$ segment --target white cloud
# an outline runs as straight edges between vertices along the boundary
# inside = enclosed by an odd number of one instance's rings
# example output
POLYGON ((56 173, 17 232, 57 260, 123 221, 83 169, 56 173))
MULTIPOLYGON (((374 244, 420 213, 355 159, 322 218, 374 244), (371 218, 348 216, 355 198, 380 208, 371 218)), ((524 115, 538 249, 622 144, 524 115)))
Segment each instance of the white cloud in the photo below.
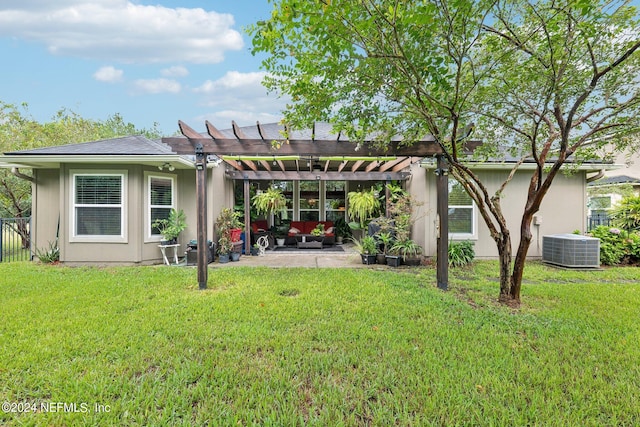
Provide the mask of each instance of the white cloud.
POLYGON ((264 72, 241 73, 236 71, 229 71, 224 76, 219 79, 214 81, 208 80, 199 87, 195 89, 195 92, 208 94, 215 93, 221 90, 236 89, 246 89, 250 90, 256 87, 260 87, 262 92, 264 89, 261 84, 262 81, 267 74, 264 72))
POLYGON ((173 67, 166 68, 161 70, 161 74, 166 77, 184 77, 188 75, 189 75, 189 73, 188 69, 182 66, 171 66, 173 67))
POLYGON ((206 11, 200 8, 174 8, 140 5, 127 0, 16 0, 5 0, 0 7, 0 37, 11 37, 43 43, 54 54, 129 63, 157 63, 176 62, 199 63, 216 63, 223 62, 225 51, 242 49, 243 43, 241 34, 233 28, 234 20, 232 15, 206 11))
POLYGON ((280 111, 284 109, 286 103, 286 99, 276 98, 273 94, 269 96, 261 83, 266 74, 262 72, 242 73, 235 71, 230 71, 218 80, 208 80, 192 91, 202 96, 200 103, 205 107, 213 110, 196 118, 199 121, 208 120, 224 129, 231 127, 231 121, 234 120, 241 125, 251 125, 258 121, 265 123, 277 122, 282 118, 280 111), (233 105, 233 109, 228 108, 233 105))
POLYGON ((141 93, 151 94, 170 93, 175 94, 179 93, 182 89, 180 83, 174 80, 162 78, 157 79, 140 79, 135 81, 134 85, 136 92, 141 93))
POLYGON ((97 70, 93 75, 95 80, 109 83, 113 83, 121 81, 124 73, 123 70, 117 69, 112 66, 104 66, 97 70))

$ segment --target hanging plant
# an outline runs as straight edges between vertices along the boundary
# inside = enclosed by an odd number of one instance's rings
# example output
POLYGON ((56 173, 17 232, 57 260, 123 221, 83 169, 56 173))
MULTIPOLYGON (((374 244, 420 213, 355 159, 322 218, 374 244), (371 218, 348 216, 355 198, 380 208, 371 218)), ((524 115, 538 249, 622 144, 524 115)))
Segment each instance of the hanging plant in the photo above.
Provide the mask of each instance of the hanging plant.
POLYGON ((285 209, 287 205, 287 200, 282 191, 278 188, 271 187, 266 190, 253 196, 252 201, 253 206, 259 215, 263 213, 268 215, 269 214, 280 211, 285 209))
POLYGON ((366 228, 366 223, 380 208, 380 203, 373 190, 373 189, 366 191, 357 191, 349 192, 348 195, 349 208, 348 212, 351 219, 358 222, 361 229, 366 228))

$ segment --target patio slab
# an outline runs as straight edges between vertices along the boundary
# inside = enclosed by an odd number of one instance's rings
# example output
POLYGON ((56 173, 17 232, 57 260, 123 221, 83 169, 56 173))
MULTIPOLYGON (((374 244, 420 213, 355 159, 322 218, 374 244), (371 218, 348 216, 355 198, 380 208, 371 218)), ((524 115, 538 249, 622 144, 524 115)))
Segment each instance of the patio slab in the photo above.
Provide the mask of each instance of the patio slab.
POLYGON ((239 261, 220 264, 217 260, 208 266, 212 268, 220 268, 238 266, 264 266, 277 268, 282 267, 332 268, 355 268, 364 267, 361 261, 359 254, 354 251, 352 247, 345 245, 344 252, 322 252, 316 249, 300 250, 293 252, 285 252, 279 253, 267 250, 264 256, 252 256, 242 255, 239 261))

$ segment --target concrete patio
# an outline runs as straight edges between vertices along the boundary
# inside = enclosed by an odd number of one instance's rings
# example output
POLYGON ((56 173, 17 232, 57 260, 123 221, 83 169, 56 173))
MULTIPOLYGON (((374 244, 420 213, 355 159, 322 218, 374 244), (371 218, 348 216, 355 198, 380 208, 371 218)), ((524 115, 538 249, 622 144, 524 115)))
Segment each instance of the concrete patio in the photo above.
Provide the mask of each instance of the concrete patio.
POLYGON ((344 252, 323 252, 322 250, 306 249, 301 249, 296 251, 282 252, 267 250, 263 256, 241 255, 239 262, 219 263, 216 256, 216 261, 208 265, 211 268, 219 268, 241 266, 292 267, 327 268, 352 268, 367 267, 362 262, 359 254, 353 249, 353 245, 343 245, 344 252))

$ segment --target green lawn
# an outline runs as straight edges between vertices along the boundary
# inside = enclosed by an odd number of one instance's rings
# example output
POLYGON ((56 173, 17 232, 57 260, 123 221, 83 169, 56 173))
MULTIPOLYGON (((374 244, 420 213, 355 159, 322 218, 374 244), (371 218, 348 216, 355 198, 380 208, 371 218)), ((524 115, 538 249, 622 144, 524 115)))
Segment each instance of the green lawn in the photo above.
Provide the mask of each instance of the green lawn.
POLYGON ((0 425, 117 425, 213 425, 339 425, 640 426, 640 269, 622 268, 591 272, 569 272, 531 263, 526 272, 522 308, 516 311, 497 305, 497 264, 483 261, 471 268, 451 271, 451 292, 436 290, 434 269, 375 270, 259 269, 232 267, 210 271, 208 291, 198 291, 195 269, 168 267, 106 268, 68 268, 25 263, 0 264, 2 305, 0 324, 0 398, 13 404, 0 411, 0 425), (34 405, 38 412, 14 413, 5 411, 31 409, 34 405))

